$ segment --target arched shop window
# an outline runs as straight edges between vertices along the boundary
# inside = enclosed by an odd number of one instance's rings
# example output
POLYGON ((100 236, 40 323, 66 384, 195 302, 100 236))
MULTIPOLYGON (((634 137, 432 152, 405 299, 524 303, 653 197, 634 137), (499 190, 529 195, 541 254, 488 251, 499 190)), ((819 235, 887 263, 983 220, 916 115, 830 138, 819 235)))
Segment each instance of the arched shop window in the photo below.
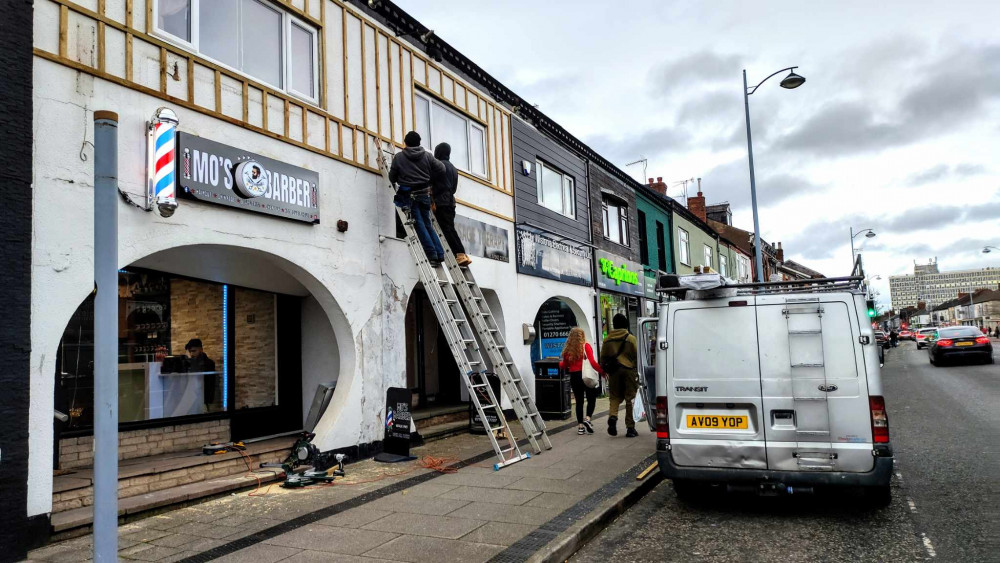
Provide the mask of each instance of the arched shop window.
MULTIPOLYGON (((119 271, 118 298, 118 355, 119 421, 124 425, 184 417, 220 414, 235 410, 275 406, 278 402, 279 345, 278 294, 150 271, 129 269, 119 271)), ((61 431, 87 430, 93 425, 93 342, 94 304, 92 295, 82 303, 69 322, 58 347, 56 366, 56 408, 71 416, 61 431)))
POLYGON ((531 362, 544 358, 560 356, 565 342, 571 328, 577 326, 576 316, 568 304, 557 298, 550 298, 542 304, 536 316, 534 323, 537 337, 531 346, 531 362))

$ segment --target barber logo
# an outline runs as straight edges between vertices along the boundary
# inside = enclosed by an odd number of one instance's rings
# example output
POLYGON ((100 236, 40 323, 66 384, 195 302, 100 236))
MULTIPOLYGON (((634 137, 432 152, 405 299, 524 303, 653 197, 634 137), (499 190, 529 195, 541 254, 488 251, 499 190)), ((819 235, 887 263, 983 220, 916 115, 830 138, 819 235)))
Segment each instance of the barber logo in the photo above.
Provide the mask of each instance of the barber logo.
POLYGON ((239 163, 234 170, 235 186, 238 193, 245 198, 253 198, 263 196, 267 190, 267 177, 262 166, 257 162, 253 160, 247 160, 239 163))

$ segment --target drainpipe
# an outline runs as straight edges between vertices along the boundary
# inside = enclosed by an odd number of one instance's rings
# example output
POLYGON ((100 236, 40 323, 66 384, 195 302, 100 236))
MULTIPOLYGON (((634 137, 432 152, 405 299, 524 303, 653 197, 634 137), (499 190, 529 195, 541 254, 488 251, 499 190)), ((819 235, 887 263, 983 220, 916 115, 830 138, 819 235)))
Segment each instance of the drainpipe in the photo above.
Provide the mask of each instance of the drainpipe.
POLYGON ((117 223, 118 169, 117 153, 118 143, 118 114, 110 111, 94 111, 94 278, 95 282, 94 357, 94 516, 93 526, 94 546, 94 560, 98 562, 113 562, 117 560, 118 405, 118 367, 117 310, 118 306, 117 223))

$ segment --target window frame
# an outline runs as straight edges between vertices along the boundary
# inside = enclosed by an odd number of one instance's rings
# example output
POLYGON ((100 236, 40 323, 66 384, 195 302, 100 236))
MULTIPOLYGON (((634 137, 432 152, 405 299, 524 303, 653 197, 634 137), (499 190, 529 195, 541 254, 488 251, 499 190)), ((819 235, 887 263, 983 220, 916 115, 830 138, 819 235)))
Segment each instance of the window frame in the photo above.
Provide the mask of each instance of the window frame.
POLYGON ((682 265, 690 266, 691 257, 690 256, 690 236, 689 232, 678 226, 677 228, 678 232, 678 249, 679 253, 678 260, 682 265))
POLYGON ((645 212, 640 209, 637 209, 637 216, 639 241, 640 261, 644 266, 649 266, 649 253, 648 234, 647 230, 648 226, 645 212))
POLYGON ((719 256, 719 273, 724 277, 728 277, 728 259, 724 254, 720 253, 719 256))
POLYGON ((655 221, 656 227, 657 259, 658 268, 662 271, 667 271, 666 244, 665 224, 658 220, 655 221))
POLYGON ((625 247, 629 247, 628 216, 628 210, 627 203, 609 195, 602 195, 602 216, 604 224, 603 230, 605 240, 625 247), (615 227, 619 238, 617 240, 611 236, 612 232, 611 230, 612 220, 610 209, 613 206, 617 211, 615 221, 615 227))
POLYGON ((714 269, 714 251, 710 245, 703 244, 703 257, 707 263, 704 263, 703 266, 707 266, 714 269))
POLYGON ((556 167, 548 164, 541 159, 536 157, 535 163, 536 185, 536 196, 538 205, 548 210, 574 220, 577 218, 576 191, 576 187, 575 178, 556 167), (563 212, 547 206, 543 202, 542 193, 543 171, 545 168, 560 175, 561 179, 559 189, 563 201, 562 202, 563 212), (570 182, 570 196, 567 201, 565 190, 566 180, 570 182), (568 200, 570 208, 569 214, 565 212, 568 200))
POLYGON ((469 169, 464 169, 456 166, 456 169, 482 179, 489 181, 490 165, 488 151, 488 136, 486 126, 474 120, 437 99, 432 95, 422 90, 414 89, 413 93, 415 101, 422 100, 427 102, 428 129, 429 137, 428 142, 431 146, 429 150, 433 153, 434 137, 434 112, 436 107, 448 112, 465 121, 467 126, 466 141, 469 158, 469 169), (472 170, 473 157, 472 136, 471 131, 472 127, 482 132, 482 159, 484 172, 480 173, 472 170))
MULTIPOLYGON (((281 17, 281 43, 282 47, 280 76, 283 84, 277 85, 220 61, 201 51, 200 38, 200 0, 188 0, 190 8, 190 23, 191 41, 185 40, 159 27, 158 22, 159 18, 160 0, 146 0, 152 3, 152 29, 147 31, 153 36, 189 51, 214 65, 285 94, 318 106, 320 99, 320 70, 319 35, 320 31, 306 21, 287 10, 283 5, 267 0, 252 0, 278 13, 281 17), (314 95, 307 95, 292 88, 291 83, 290 53, 291 49, 291 27, 292 23, 311 34, 313 58, 312 64, 314 95)), ((240 65, 243 61, 243 47, 241 36, 239 46, 240 65)), ((237 20, 237 26, 241 30, 243 13, 241 8, 237 20)))

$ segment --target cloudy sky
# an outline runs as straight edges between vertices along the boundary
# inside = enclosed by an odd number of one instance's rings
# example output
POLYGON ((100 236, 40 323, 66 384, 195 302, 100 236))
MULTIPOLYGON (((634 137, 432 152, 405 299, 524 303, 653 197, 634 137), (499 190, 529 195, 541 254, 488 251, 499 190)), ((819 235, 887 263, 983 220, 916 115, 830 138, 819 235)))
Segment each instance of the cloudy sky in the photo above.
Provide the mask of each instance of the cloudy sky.
MULTIPOLYGON (((867 271, 884 278, 875 284, 888 304, 888 275, 912 272, 913 261, 937 257, 942 270, 1000 266, 1000 252, 981 254, 984 244, 1000 246, 1000 36, 1000 3, 989 1, 845 1, 829 2, 717 0, 698 2, 563 0, 396 0, 398 4, 519 94, 639 180, 643 167, 624 164, 647 157, 646 177, 660 176, 672 183, 699 176, 708 202, 730 201, 736 225, 752 231, 741 72, 745 67, 751 86, 779 68, 795 65, 808 82, 794 91, 779 88, 780 74, 766 83, 750 99, 762 236, 770 242, 782 241, 787 256, 829 275, 847 275, 851 264, 849 228, 872 228, 879 234, 873 239, 860 238, 867 271)), ((680 184, 670 193, 680 196, 680 184)))

